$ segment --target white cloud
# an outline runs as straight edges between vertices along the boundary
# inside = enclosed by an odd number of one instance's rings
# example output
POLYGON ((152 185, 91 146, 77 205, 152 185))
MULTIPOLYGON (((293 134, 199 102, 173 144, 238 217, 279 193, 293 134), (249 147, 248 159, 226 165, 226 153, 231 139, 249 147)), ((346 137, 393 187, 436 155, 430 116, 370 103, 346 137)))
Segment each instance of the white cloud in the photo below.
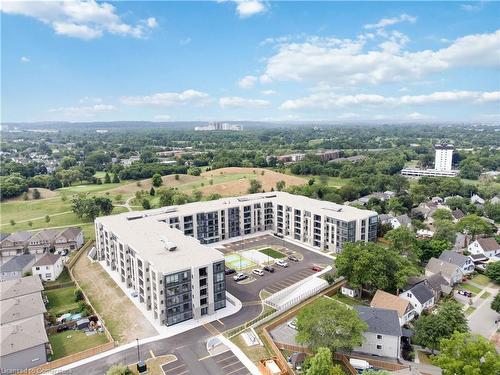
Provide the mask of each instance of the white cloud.
POLYGON ((274 81, 309 81, 316 82, 327 81, 331 83, 343 85, 357 85, 362 83, 375 84, 398 81, 411 80, 417 80, 426 75, 433 73, 461 67, 477 67, 500 68, 500 30, 487 34, 468 35, 457 39, 448 46, 437 50, 401 51, 408 39, 401 33, 391 33, 387 35, 386 43, 366 51, 366 38, 358 38, 357 40, 329 38, 310 38, 303 42, 292 42, 279 45, 278 51, 267 59, 264 72, 259 78, 262 83, 268 83, 274 81))
POLYGON ((221 97, 219 100, 219 105, 223 108, 264 108, 269 106, 270 102, 266 100, 256 99, 250 99, 239 97, 221 97))
POLYGON ((78 120, 82 118, 88 118, 93 117, 99 114, 111 112, 117 109, 113 105, 103 104, 96 104, 92 106, 68 107, 62 107, 50 109, 48 112, 56 114, 61 117, 73 119, 78 120))
POLYGON ((156 93, 148 96, 126 96, 121 98, 121 103, 132 106, 160 106, 167 107, 187 105, 187 104, 194 105, 202 105, 207 104, 210 100, 210 96, 206 93, 190 89, 179 93, 173 92, 156 93))
POLYGON ((359 118, 360 116, 359 114, 351 112, 346 112, 348 113, 344 113, 337 116, 337 119, 343 120, 359 118))
POLYGON ((63 1, 27 1, 5 0, 1 4, 1 12, 8 14, 22 15, 34 18, 52 27, 56 34, 88 40, 98 38, 102 36, 104 32, 119 35, 140 38, 146 36, 148 31, 157 26, 157 22, 155 18, 151 17, 145 20, 141 20, 137 25, 131 25, 123 21, 121 17, 116 14, 116 8, 109 3, 102 2, 97 2, 93 0, 81 1, 83 0, 63 1))
POLYGON ((460 7, 463 10, 469 12, 475 12, 480 11, 483 7, 483 5, 481 1, 479 4, 461 4, 460 7))
POLYGON ((85 96, 86 97, 82 97, 79 101, 80 104, 91 103, 101 103, 103 102, 102 98, 97 97, 85 96))
POLYGON ((417 17, 412 16, 405 14, 401 14, 400 16, 391 18, 386 18, 380 19, 377 23, 373 24, 368 24, 364 25, 364 28, 369 30, 372 29, 382 29, 388 26, 391 26, 399 23, 406 22, 415 23, 417 19, 417 17))
POLYGON ((270 90, 263 90, 262 89, 261 94, 268 96, 275 95, 276 93, 276 91, 272 90, 268 89, 270 90))
POLYGON ((27 63, 31 61, 30 58, 26 57, 27 56, 22 56, 20 59, 21 62, 23 63, 27 63))
POLYGON ((412 120, 421 120, 430 119, 434 117, 432 116, 426 115, 418 112, 413 112, 407 115, 407 119, 412 120))
POLYGON ((257 81, 257 77, 250 75, 248 75, 239 80, 238 85, 242 88, 247 89, 253 87, 256 81, 257 81))
POLYGON ((233 0, 237 5, 236 9, 239 16, 243 18, 249 17, 266 11, 266 7, 262 1, 258 0, 233 0))
POLYGON ((376 94, 367 94, 341 95, 331 92, 318 92, 302 98, 288 100, 282 103, 280 108, 286 110, 321 109, 325 110, 348 107, 349 106, 368 106, 370 107, 383 105, 388 106, 423 105, 442 103, 446 103, 469 102, 473 104, 493 103, 498 102, 500 105, 500 91, 490 92, 462 91, 448 91, 444 92, 436 92, 425 95, 407 95, 399 97, 389 96, 384 96, 376 94))

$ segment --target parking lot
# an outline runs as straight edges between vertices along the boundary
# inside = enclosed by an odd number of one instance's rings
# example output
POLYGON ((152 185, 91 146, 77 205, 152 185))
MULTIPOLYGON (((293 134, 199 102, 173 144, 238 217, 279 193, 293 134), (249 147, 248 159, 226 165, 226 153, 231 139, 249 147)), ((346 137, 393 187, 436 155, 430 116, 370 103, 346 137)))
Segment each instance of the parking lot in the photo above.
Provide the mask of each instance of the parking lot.
MULTIPOLYGON (((198 360, 198 362, 206 362, 203 364, 211 368, 211 373, 225 375, 243 375, 250 374, 249 370, 245 367, 241 361, 234 355, 232 351, 228 350, 228 351, 212 357, 209 356, 198 360)), ((162 366, 163 373, 166 375, 193 375, 197 373, 198 369, 194 367, 194 363, 187 364, 182 359, 178 359, 162 366)))
POLYGON ((316 272, 311 269, 316 265, 325 267, 333 263, 332 259, 297 245, 271 235, 264 235, 257 237, 237 241, 224 245, 222 251, 226 253, 270 246, 276 246, 282 248, 280 251, 288 255, 296 253, 301 260, 297 262, 287 260, 288 267, 284 268, 273 264, 274 273, 265 272, 263 276, 253 275, 250 270, 246 271, 250 278, 239 283, 233 280, 234 274, 226 276, 227 287, 227 291, 243 302, 255 302, 260 301, 259 292, 264 289, 272 294, 292 285, 316 272))

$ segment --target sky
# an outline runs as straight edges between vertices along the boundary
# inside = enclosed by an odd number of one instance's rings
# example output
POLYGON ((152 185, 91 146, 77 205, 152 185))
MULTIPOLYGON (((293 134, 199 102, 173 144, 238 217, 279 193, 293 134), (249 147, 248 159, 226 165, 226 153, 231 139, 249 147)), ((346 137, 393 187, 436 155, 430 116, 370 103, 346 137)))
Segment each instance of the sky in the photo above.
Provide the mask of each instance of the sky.
POLYGON ((119 1, 72 1, 28 2, 1 0, 1 122, 60 121, 228 121, 235 120, 276 121, 491 121, 500 122, 500 2, 295 2, 250 0, 215 1, 119 1))

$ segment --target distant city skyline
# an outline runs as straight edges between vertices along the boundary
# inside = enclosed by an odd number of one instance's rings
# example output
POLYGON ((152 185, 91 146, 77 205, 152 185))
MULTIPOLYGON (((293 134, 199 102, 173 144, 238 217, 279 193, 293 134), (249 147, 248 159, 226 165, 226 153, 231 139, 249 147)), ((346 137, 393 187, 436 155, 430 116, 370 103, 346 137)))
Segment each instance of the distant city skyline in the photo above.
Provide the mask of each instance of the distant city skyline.
POLYGON ((499 2, 386 2, 275 2, 254 0, 186 2, 98 2, 92 1, 36 2, 5 1, 1 2, 2 20, 2 91, 1 122, 60 121, 348 121, 500 121, 500 30, 498 26, 499 2))

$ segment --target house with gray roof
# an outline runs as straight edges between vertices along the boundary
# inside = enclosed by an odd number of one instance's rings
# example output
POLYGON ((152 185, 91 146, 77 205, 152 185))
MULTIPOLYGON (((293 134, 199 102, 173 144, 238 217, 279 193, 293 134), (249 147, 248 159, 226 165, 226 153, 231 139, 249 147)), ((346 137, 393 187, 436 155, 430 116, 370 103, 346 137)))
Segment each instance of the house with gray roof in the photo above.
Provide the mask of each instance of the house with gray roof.
POLYGON ((2 241, 10 235, 10 233, 4 233, 0 232, 0 242, 2 241))
POLYGON ((62 272, 64 268, 63 262, 61 256, 57 254, 45 253, 32 267, 32 274, 39 276, 41 280, 46 281, 55 281, 59 277, 62 272))
POLYGON ((55 252, 60 253, 66 250, 69 251, 76 250, 82 247, 84 243, 84 235, 82 229, 78 227, 70 227, 61 231, 57 236, 54 243, 55 252))
POLYGON ((464 212, 460 209, 457 208, 451 212, 453 218, 453 222, 456 223, 465 216, 464 212))
POLYGON ((461 281, 463 277, 463 273, 460 267, 450 262, 435 258, 431 258, 426 266, 425 271, 425 276, 430 276, 436 274, 441 274, 448 283, 452 286, 461 281))
POLYGON ((397 311, 388 309, 363 306, 355 306, 354 309, 358 312, 359 316, 368 326, 367 330, 363 334, 364 340, 361 346, 353 349, 353 351, 372 355, 387 357, 396 359, 400 357, 401 349, 401 340, 402 332, 397 311))
POLYGON ((441 274, 435 274, 428 277, 424 280, 425 285, 433 292, 434 298, 435 303, 437 303, 441 297, 441 296, 446 295, 450 295, 452 291, 452 288, 448 282, 444 278, 441 274))
POLYGON ((411 218, 406 214, 404 214, 392 218, 389 222, 391 223, 392 228, 396 229, 397 228, 402 227, 411 228, 412 224, 411 218))
POLYGON ((44 315, 46 311, 41 294, 43 287, 39 278, 34 276, 30 276, 18 279, 0 282, 0 353, 1 373, 12 373, 38 366, 47 362, 48 345, 49 341, 46 333, 44 315))
POLYGON ((49 251, 54 246, 54 242, 56 238, 61 231, 60 229, 45 229, 33 235, 30 239, 28 245, 28 249, 31 254, 42 254, 49 251))
POLYGON ((0 266, 0 281, 12 280, 13 279, 18 279, 22 277, 31 271, 31 266, 35 263, 36 259, 35 255, 29 254, 21 254, 10 259, 5 263, 0 266))
POLYGON ((494 238, 490 237, 491 238, 478 238, 468 246, 468 250, 472 255, 476 255, 480 254, 487 258, 493 258, 500 255, 500 246, 494 238))
POLYGON ((464 276, 473 273, 475 268, 473 260, 470 256, 466 256, 458 253, 454 251, 445 251, 440 255, 439 259, 450 263, 454 264, 460 268, 464 276))
POLYGON ((27 248, 29 240, 33 234, 32 232, 16 232, 11 234, 3 240, 0 244, 0 252, 2 257, 9 257, 22 254, 27 248))
POLYGON ((418 283, 409 289, 399 294, 399 297, 409 301, 415 310, 416 313, 420 315, 423 311, 431 308, 435 305, 435 300, 433 292, 423 283, 418 283))

